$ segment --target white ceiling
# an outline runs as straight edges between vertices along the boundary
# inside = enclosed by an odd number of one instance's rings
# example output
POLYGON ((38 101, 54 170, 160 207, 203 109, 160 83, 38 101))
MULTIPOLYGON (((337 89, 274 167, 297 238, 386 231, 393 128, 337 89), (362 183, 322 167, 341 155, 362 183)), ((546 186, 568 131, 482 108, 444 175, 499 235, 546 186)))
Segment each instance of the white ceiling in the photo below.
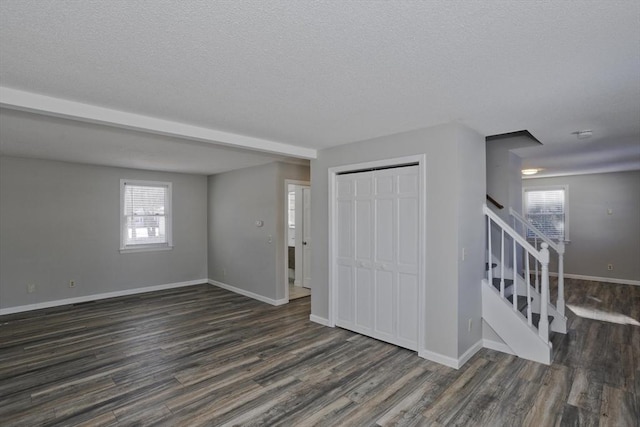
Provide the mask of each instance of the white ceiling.
POLYGON ((392 2, 320 1, 163 1, 131 2, 86 0, 79 2, 37 0, 4 0, 0 2, 0 146, 0 153, 98 163, 104 158, 116 165, 184 171, 189 162, 202 162, 192 170, 211 174, 220 170, 214 161, 209 169, 204 159, 218 159, 230 153, 236 158, 224 163, 230 168, 271 160, 273 154, 312 158, 317 149, 447 122, 460 122, 487 136, 526 129, 545 145, 537 153, 525 153, 525 161, 559 174, 568 163, 582 170, 609 150, 626 154, 623 162, 609 158, 606 167, 640 168, 640 107, 640 4, 637 0, 601 1, 396 1, 392 2), (572 131, 591 129, 594 135, 587 144, 577 145, 572 131), (265 150, 269 155, 219 149, 218 144, 265 150), (44 120, 35 113, 59 117, 44 120))

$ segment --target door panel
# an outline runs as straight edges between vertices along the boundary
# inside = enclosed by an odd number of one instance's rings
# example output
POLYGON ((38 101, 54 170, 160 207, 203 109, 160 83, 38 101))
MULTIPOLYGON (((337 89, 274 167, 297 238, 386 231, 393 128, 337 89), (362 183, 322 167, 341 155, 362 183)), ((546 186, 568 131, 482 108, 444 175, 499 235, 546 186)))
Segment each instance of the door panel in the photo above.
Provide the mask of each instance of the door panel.
POLYGON ((372 329, 373 293, 373 288, 372 283, 373 277, 373 271, 369 268, 357 267, 356 272, 355 297, 355 322, 356 326, 366 329, 372 329))
POLYGON ((337 274, 338 278, 338 321, 340 326, 352 325, 354 321, 354 300, 353 273, 353 269, 351 266, 339 265, 337 274))
POLYGON ((398 264, 407 265, 417 266, 418 262, 418 202, 417 198, 401 198, 398 202, 398 215, 399 219, 398 224, 399 233, 398 252, 398 264))
POLYGON ((356 210, 355 221, 355 237, 356 259, 360 260, 363 259, 370 260, 373 258, 372 247, 372 232, 371 234, 373 216, 372 201, 368 199, 366 200, 356 200, 355 203, 356 210))
POLYGON ((378 270, 376 273, 376 295, 375 318, 376 332, 393 337, 394 333, 395 301, 395 295, 393 272, 378 270))
POLYGON ((376 261, 381 262, 394 262, 394 251, 395 247, 394 240, 395 223, 394 212, 394 199, 378 199, 375 201, 376 205, 376 225, 375 229, 376 237, 375 243, 376 247, 376 261))
POLYGON ((412 274, 399 274, 398 299, 398 328, 397 335, 399 339, 411 343, 417 343, 418 309, 418 296, 417 276, 412 274))

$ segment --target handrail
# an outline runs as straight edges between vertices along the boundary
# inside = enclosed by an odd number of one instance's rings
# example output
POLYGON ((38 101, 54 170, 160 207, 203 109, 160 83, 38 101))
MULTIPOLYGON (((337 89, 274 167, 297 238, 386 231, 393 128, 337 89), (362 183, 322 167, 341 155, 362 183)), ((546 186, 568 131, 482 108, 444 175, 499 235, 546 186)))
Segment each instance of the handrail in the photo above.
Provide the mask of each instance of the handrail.
POLYGON ((490 202, 499 209, 504 209, 504 205, 503 205, 498 202, 492 197, 488 194, 486 194, 486 200, 490 202))
POLYGON ((564 244, 557 244, 554 242, 534 225, 528 221, 510 206, 509 211, 510 215, 514 217, 517 220, 523 225, 529 229, 534 232, 535 235, 546 243, 559 254, 564 253, 564 244))
POLYGON ((483 212, 488 216, 505 231, 524 248, 535 257, 538 261, 542 262, 543 258, 540 252, 524 238, 516 232, 512 232, 512 227, 510 226, 496 214, 492 211, 485 205, 483 205, 483 212))

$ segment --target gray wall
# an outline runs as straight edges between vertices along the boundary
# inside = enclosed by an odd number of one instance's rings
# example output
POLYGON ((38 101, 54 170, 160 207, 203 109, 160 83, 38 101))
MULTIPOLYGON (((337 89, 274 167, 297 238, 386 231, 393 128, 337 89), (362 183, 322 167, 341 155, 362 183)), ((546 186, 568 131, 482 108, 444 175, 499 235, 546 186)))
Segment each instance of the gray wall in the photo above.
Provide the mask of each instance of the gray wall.
POLYGON ((565 262, 565 273, 597 277, 632 280, 640 280, 640 171, 529 179, 523 180, 523 188, 554 185, 568 185, 569 201, 569 235, 570 243, 566 245, 565 262), (608 271, 606 266, 610 263, 614 265, 614 271, 608 271), (607 209, 612 209, 613 215, 607 215, 607 209))
POLYGON ((483 274, 484 253, 483 248, 483 220, 481 208, 485 197, 485 141, 483 136, 457 125, 443 125, 435 127, 378 138, 319 151, 317 160, 311 161, 312 181, 312 314, 322 318, 328 318, 328 267, 328 169, 331 167, 419 154, 427 154, 427 181, 426 198, 427 208, 426 291, 427 295, 425 335, 427 350, 454 358, 464 353, 470 344, 481 339, 480 317, 481 313, 480 284, 483 274), (475 326, 470 334, 466 330, 467 321, 459 329, 460 319, 471 318, 475 326), (461 245, 466 245, 467 255, 464 266, 460 262, 461 245), (470 233, 464 237, 460 234, 463 230, 470 233), (459 289, 468 294, 459 296, 459 289), (465 336, 459 337, 462 328, 465 336))
POLYGON ((157 285, 206 279, 206 177, 202 176, 144 171, 21 158, 0 157, 0 308, 12 307, 157 285), (173 235, 174 249, 169 251, 120 254, 119 250, 120 216, 119 187, 121 178, 167 181, 173 182, 173 235), (36 284, 36 292, 28 295, 26 288, 29 283, 36 284), (76 280, 76 288, 68 288, 69 280, 76 280))
POLYGON ((309 180, 309 167, 287 164, 278 162, 215 175, 208 177, 208 262, 209 278, 274 300, 284 298, 286 275, 284 267, 284 254, 286 243, 284 236, 285 179, 309 180), (263 227, 255 227, 256 220, 264 221, 263 227))
POLYGON ((489 138, 486 143, 486 181, 487 193, 506 208, 501 210, 487 201, 487 206, 495 212, 508 223, 512 223, 509 217, 509 207, 513 207, 516 211, 521 212, 521 169, 522 159, 510 151, 515 149, 532 146, 539 146, 540 144, 528 136, 514 135, 489 138))

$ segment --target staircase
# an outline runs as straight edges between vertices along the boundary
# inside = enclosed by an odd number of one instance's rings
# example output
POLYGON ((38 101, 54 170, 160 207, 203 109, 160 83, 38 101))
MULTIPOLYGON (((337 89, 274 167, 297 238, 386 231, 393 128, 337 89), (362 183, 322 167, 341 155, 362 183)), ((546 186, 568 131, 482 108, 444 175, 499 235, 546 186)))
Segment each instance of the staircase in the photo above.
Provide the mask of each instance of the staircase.
POLYGON ((564 314, 564 295, 562 269, 563 246, 555 244, 513 210, 510 213, 519 232, 508 224, 485 205, 483 209, 487 223, 487 251, 488 257, 486 278, 482 282, 482 317, 499 336, 507 347, 517 356, 545 364, 551 363, 553 349, 549 337, 551 332, 566 333, 566 318, 564 314), (559 257, 558 297, 555 305, 550 301, 549 272, 550 247, 559 257))

